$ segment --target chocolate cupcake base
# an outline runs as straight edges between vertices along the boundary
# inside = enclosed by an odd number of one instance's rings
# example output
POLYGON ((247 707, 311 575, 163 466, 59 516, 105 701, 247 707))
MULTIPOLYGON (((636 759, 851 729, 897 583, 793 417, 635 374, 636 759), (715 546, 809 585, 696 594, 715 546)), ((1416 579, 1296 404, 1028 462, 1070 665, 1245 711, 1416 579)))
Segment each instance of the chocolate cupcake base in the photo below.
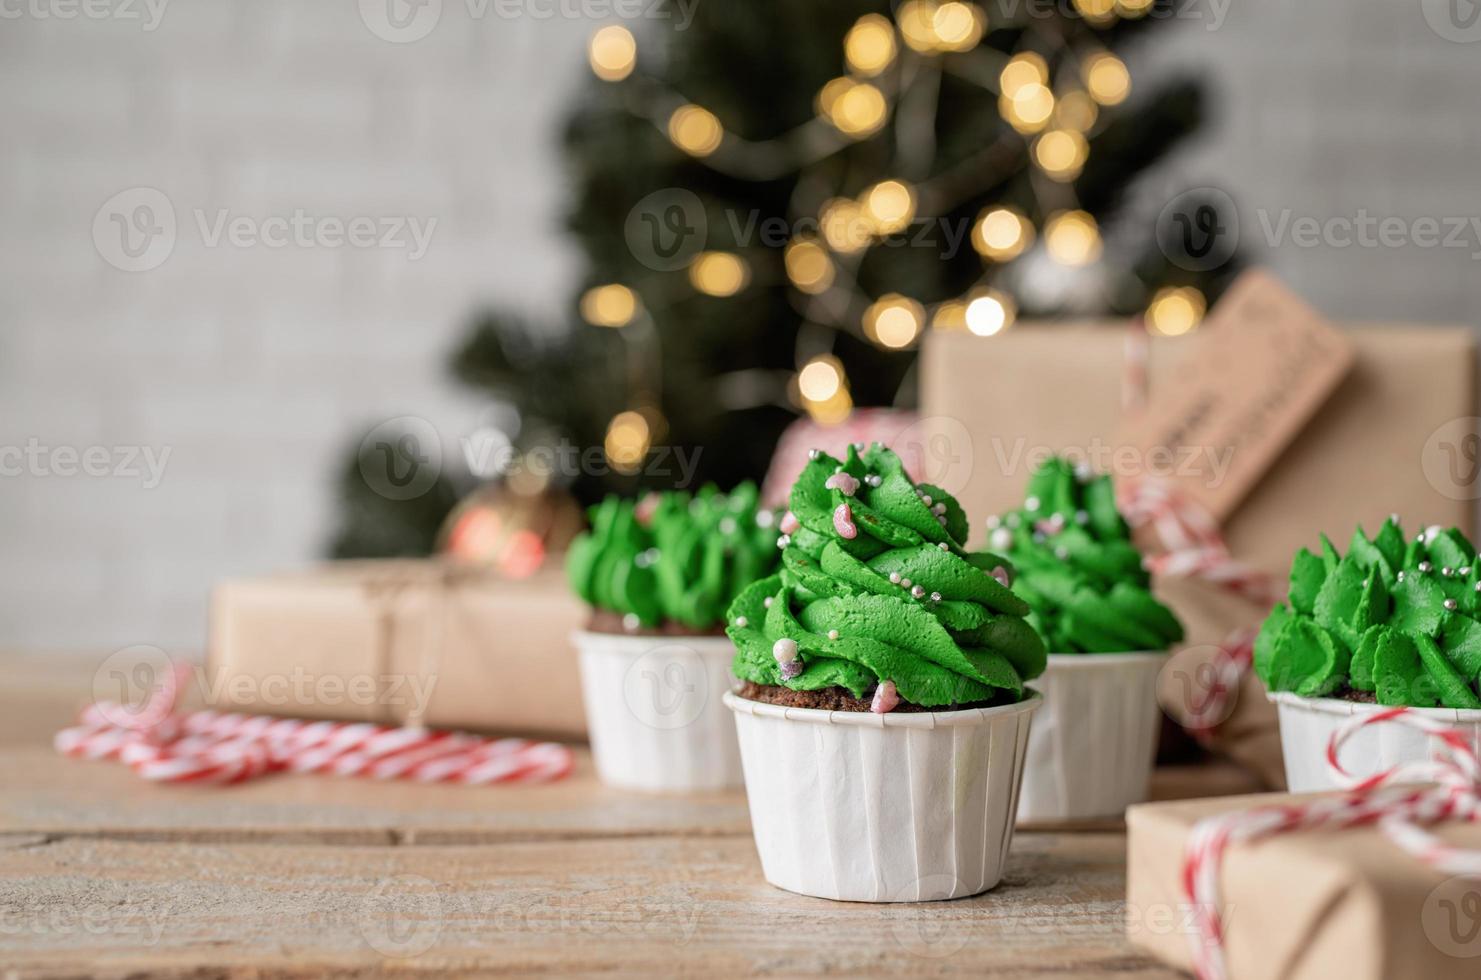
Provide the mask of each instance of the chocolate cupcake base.
MULTIPOLYGON (((779 685, 763 685, 747 681, 736 692, 737 696, 753 701, 781 706, 836 711, 867 712, 871 710, 872 698, 856 698, 844 687, 830 687, 807 691, 795 690, 779 685)), ((891 713, 934 712, 993 707, 1009 702, 997 700, 986 700, 967 703, 933 706, 922 706, 901 700, 891 713)))

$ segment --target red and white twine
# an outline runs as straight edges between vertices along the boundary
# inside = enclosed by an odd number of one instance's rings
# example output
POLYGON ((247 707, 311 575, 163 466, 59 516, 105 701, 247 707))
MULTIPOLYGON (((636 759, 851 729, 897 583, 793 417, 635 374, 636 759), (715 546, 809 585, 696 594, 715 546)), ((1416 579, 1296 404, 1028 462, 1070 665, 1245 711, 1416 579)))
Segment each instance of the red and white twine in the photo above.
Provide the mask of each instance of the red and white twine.
POLYGON ((1286 832, 1376 825, 1394 844, 1428 866, 1449 875, 1481 876, 1481 851, 1450 846, 1424 828, 1448 820, 1481 822, 1481 760, 1463 735, 1454 728, 1401 706, 1354 717, 1333 734, 1326 751, 1327 767, 1351 791, 1345 795, 1216 816, 1196 823, 1185 846, 1182 889, 1192 905, 1196 928, 1190 938, 1196 974, 1204 980, 1223 980, 1228 977, 1223 924, 1219 910, 1221 862, 1227 847, 1286 832), (1420 729, 1443 745, 1435 759, 1406 763, 1366 778, 1357 778, 1345 772, 1338 758, 1342 745, 1364 726, 1397 724, 1420 729))
POLYGON ((548 782, 567 776, 573 766, 572 750, 560 744, 512 738, 495 739, 414 727, 287 719, 203 710, 178 714, 174 709, 186 669, 178 674, 167 672, 158 688, 140 710, 104 701, 85 708, 77 726, 58 732, 53 743, 60 753, 75 758, 120 760, 147 780, 180 783, 236 783, 270 772, 309 772, 472 785, 548 782))

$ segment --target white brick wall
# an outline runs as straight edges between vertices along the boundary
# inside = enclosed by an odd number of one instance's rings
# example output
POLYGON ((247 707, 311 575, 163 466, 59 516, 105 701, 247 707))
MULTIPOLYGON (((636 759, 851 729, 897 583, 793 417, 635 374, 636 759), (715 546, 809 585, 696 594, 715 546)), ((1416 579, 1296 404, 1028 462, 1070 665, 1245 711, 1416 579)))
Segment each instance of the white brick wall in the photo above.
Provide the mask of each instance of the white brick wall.
MULTIPOLYGON (((448 385, 442 364, 478 298, 495 298, 534 310, 554 308, 564 296, 577 263, 556 227, 562 198, 556 124, 582 74, 581 46, 591 22, 470 16, 468 3, 446 0, 437 27, 417 43, 391 44, 369 31, 354 0, 172 0, 154 31, 120 20, 0 19, 0 445, 148 446, 171 449, 165 480, 152 490, 129 478, 0 477, 0 646, 199 645, 207 590, 215 577, 297 563, 319 554, 333 524, 331 481, 346 444, 379 420, 411 412, 434 420, 450 434, 466 431, 478 406, 448 385), (439 220, 429 254, 413 264, 399 251, 203 247, 190 211, 226 207, 239 214, 419 215, 439 220), (178 242, 168 262, 149 272, 118 272, 93 247, 92 215, 111 194, 140 184, 165 191, 179 216, 178 242)), ((1313 215, 1481 216, 1475 164, 1481 145, 1481 45, 1446 42, 1427 26, 1419 0, 1235 0, 1217 31, 1205 15, 1151 33, 1132 61, 1140 79, 1179 67, 1210 72, 1219 94, 1217 129, 1169 166, 1155 187, 1216 184, 1235 193, 1251 255, 1271 262, 1316 303, 1338 317, 1481 322, 1481 296, 1471 249, 1306 249, 1261 242, 1257 210, 1313 215)))

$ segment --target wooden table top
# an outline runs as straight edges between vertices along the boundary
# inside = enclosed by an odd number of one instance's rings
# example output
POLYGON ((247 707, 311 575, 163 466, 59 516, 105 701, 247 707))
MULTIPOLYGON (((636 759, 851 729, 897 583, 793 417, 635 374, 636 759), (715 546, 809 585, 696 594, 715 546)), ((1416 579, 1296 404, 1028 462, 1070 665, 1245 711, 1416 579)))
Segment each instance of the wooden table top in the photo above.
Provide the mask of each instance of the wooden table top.
MULTIPOLYGON (((575 775, 554 785, 511 787, 430 786, 311 776, 273 776, 227 788, 148 785, 118 765, 64 759, 51 752, 50 738, 88 697, 94 660, 0 653, 0 963, 0 977, 227 976, 275 977, 446 974, 666 975, 831 974, 1066 976, 1106 973, 1127 977, 1178 976, 1132 949, 1124 938, 1125 836, 1118 824, 1071 832, 1019 832, 1003 884, 980 897, 918 906, 838 903, 792 895, 765 883, 756 859, 742 793, 657 798, 607 789, 596 781, 584 750, 575 775)), ((1253 784, 1233 769, 1159 770, 1155 795, 1169 797, 1251 791, 1253 784)))

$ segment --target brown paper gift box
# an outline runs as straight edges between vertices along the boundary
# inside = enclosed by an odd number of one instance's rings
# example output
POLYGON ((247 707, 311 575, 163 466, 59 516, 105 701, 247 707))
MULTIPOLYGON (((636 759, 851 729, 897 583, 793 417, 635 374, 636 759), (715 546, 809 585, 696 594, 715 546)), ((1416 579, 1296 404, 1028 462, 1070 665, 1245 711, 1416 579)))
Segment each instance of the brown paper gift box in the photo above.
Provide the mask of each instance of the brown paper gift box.
MULTIPOLYGON (((1429 980, 1476 975, 1481 966, 1481 920, 1467 910, 1481 898, 1481 882, 1452 878, 1431 869, 1399 849, 1373 827, 1318 832, 1300 831, 1230 847, 1223 856, 1220 906, 1225 927, 1227 964, 1232 978, 1280 977, 1288 980, 1429 980)), ((1165 962, 1188 970, 1193 967, 1190 939, 1190 903, 1182 888, 1184 845, 1194 824, 1206 817, 1273 804, 1299 803, 1313 796, 1263 795, 1137 805, 1128 810, 1127 928, 1129 940, 1165 962)), ((1439 836, 1458 847, 1481 848, 1481 824, 1452 822, 1434 827, 1439 836)))
MULTIPOLYGON (((1354 368, 1224 524, 1224 536, 1234 556, 1284 578, 1296 548, 1314 546, 1321 531, 1343 547, 1357 524, 1373 529, 1397 511, 1412 528, 1434 523, 1473 531, 1472 502, 1438 488, 1425 474, 1443 463, 1433 435, 1446 424, 1475 415, 1475 342, 1467 328, 1368 326, 1345 331, 1357 350, 1354 368)), ((931 332, 921 355, 921 397, 927 471, 921 477, 953 491, 974 520, 973 544, 986 544, 982 516, 1019 506, 1031 468, 1046 452, 1112 446, 1123 409, 1125 322, 1068 325, 1024 323, 991 340, 961 332, 931 332)), ((1258 624, 1268 610, 1195 580, 1163 580, 1156 586, 1187 626, 1191 655, 1204 658, 1234 629, 1258 624)), ((1283 785, 1274 712, 1251 677, 1221 733, 1220 746, 1275 787, 1283 785)), ((1147 372, 1151 396, 1176 369, 1187 339, 1153 338, 1147 372)), ((1165 676, 1178 672, 1176 659, 1165 676)), ((1186 678, 1196 663, 1182 667, 1186 678)))
POLYGON ((585 724, 576 658, 568 637, 584 621, 584 607, 570 592, 557 565, 524 580, 507 580, 465 571, 434 561, 339 561, 303 571, 223 582, 213 591, 207 685, 216 708, 302 717, 395 724, 419 718, 434 727, 583 737, 585 724))

